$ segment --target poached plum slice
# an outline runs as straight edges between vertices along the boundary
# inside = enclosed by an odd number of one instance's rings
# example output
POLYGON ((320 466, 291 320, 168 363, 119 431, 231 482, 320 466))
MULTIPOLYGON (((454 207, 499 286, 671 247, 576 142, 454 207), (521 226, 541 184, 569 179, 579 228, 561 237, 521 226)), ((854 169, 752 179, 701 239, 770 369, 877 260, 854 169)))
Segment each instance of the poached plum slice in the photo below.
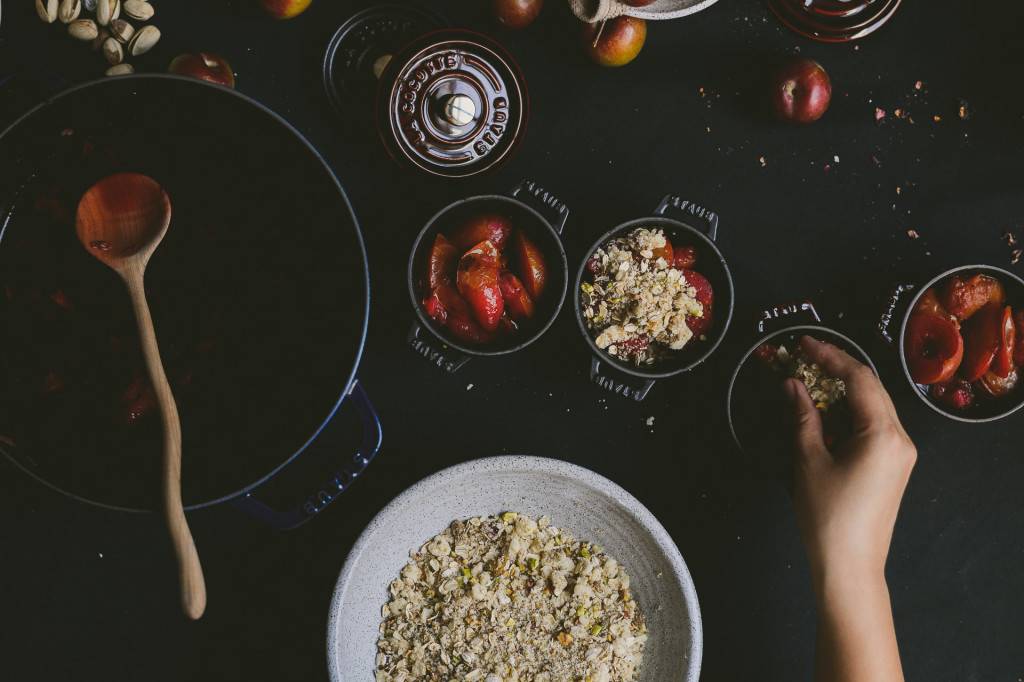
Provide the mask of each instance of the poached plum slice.
POLYGON ((974 313, 969 321, 965 323, 963 341, 964 347, 963 358, 958 374, 969 382, 976 381, 989 370, 1002 343, 1004 310, 1000 303, 990 302, 974 313))
POLYGON ((546 285, 547 279, 547 266, 542 252, 525 234, 522 230, 517 230, 512 239, 518 267, 519 277, 526 290, 534 300, 540 298, 546 285))
POLYGON ((503 250, 513 230, 512 226, 509 220, 503 216, 491 213, 470 215, 449 232, 448 238, 457 250, 464 251, 484 241, 490 241, 498 251, 503 250))
POLYGON ((682 269, 686 281, 696 290, 694 298, 703 306, 703 316, 687 315, 687 324, 694 336, 698 338, 705 334, 713 322, 713 302, 714 298, 713 289, 710 283, 703 275, 688 269, 682 269))
POLYGON ((454 284, 457 266, 460 258, 459 250, 440 232, 436 237, 429 255, 427 279, 425 290, 432 291, 442 284, 454 284))
POLYGON ((504 304, 499 283, 498 251, 492 242, 485 240, 466 252, 459 261, 457 272, 457 290, 468 303, 477 322, 486 330, 492 332, 497 328, 504 310, 504 304))
POLYGON ((938 298, 939 303, 954 316, 961 320, 967 320, 989 303, 996 303, 1003 304, 1005 300, 1005 290, 1002 284, 993 277, 981 273, 967 278, 952 277, 939 293, 938 298))
POLYGON ((950 379, 960 366, 964 353, 964 341, 951 319, 933 315, 913 315, 908 319, 905 331, 905 358, 910 376, 915 383, 926 385, 944 382, 950 379))
POLYGON ((513 320, 521 320, 532 319, 535 314, 535 307, 534 302, 517 276, 510 271, 503 271, 499 277, 499 284, 506 311, 513 320))

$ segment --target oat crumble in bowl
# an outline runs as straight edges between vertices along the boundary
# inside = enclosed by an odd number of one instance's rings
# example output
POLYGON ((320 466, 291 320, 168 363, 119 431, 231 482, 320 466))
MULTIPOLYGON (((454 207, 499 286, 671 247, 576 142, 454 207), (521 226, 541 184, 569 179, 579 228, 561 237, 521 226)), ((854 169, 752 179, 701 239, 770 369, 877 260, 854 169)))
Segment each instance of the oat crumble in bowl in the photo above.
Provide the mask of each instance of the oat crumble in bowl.
MULTIPOLYGON (((600 546, 606 556, 615 558, 630 576, 629 590, 642 610, 648 631, 636 682, 699 682, 703 644, 700 605, 696 589, 680 550, 668 531, 639 500, 611 480, 584 467, 551 458, 522 455, 503 455, 470 460, 439 470, 407 488, 380 509, 351 546, 339 574, 330 603, 326 635, 328 669, 330 682, 370 682, 375 679, 383 606, 393 599, 388 588, 410 562, 410 550, 417 550, 457 519, 484 518, 512 510, 537 520, 546 515, 561 532, 564 546, 567 534, 600 546)), ((531 682, 523 674, 515 682, 531 682)))
POLYGON ((587 270, 593 275, 592 282, 580 282, 580 306, 587 328, 593 333, 596 346, 611 355, 636 366, 649 365, 707 337, 705 333, 711 324, 713 293, 707 279, 692 270, 694 249, 690 247, 674 250, 662 230, 640 227, 621 237, 614 238, 593 253, 587 263, 587 270))
POLYGON ((631 594, 629 574, 598 546, 578 541, 552 525, 546 515, 536 520, 513 511, 451 523, 449 528, 409 555, 411 560, 390 587, 391 601, 382 608, 375 682, 395 682, 463 680, 467 682, 548 682, 636 680, 647 637, 646 622, 631 594))

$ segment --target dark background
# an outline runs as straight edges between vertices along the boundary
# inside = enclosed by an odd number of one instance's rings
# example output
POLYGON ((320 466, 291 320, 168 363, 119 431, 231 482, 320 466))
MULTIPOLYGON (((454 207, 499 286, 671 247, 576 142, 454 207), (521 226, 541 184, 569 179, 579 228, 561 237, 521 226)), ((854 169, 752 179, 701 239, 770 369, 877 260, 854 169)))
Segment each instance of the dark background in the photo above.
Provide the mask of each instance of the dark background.
MULTIPOLYGON (((756 311, 794 299, 812 298, 826 323, 857 341, 871 355, 920 453, 893 538, 888 575, 905 672, 910 680, 1020 680, 1024 675, 1024 507, 1021 503, 1023 419, 1020 412, 990 424, 962 424, 938 416, 911 393, 894 352, 873 335, 885 296, 893 280, 922 281, 958 264, 987 263, 1024 275, 1024 263, 1013 264, 1003 233, 1024 234, 1024 93, 1020 86, 1019 18, 985 3, 904 3, 881 30, 853 43, 827 44, 803 38, 780 24, 761 1, 724 0, 689 18, 650 23, 646 45, 636 61, 617 70, 595 67, 581 56, 577 30, 565 2, 551 0, 534 26, 514 34, 496 27, 479 0, 434 2, 453 24, 496 37, 517 58, 530 87, 531 117, 523 146, 506 168, 487 180, 458 184, 422 180, 395 169, 370 130, 346 125, 330 108, 321 83, 322 60, 329 38, 348 14, 371 3, 316 0, 305 14, 285 22, 263 18, 246 2, 156 2, 153 21, 165 34, 155 50, 135 61, 138 71, 162 71, 177 52, 203 48, 225 54, 237 73, 237 89, 278 112, 310 140, 336 172, 356 211, 369 254, 372 303, 365 352, 357 373, 383 423, 384 444, 363 477, 307 526, 288 533, 265 528, 224 504, 191 512, 189 519, 206 573, 210 602, 204 619, 192 624, 179 615, 171 551, 157 516, 122 513, 76 503, 1 461, 0 662, 3 679, 325 679, 327 613, 334 582, 356 536, 384 504, 410 484, 453 463, 506 452, 550 456, 581 464, 614 480, 642 501, 666 526, 689 565, 701 603, 705 641, 702 680, 811 679, 815 615, 806 566, 785 488, 761 475, 736 449, 729 435, 725 407, 727 379, 752 339, 756 311), (603 391, 588 382, 589 355, 568 306, 540 341, 514 355, 473 360, 452 376, 429 364, 404 342, 412 314, 405 286, 406 259, 417 230, 441 207, 466 195, 505 191, 525 176, 553 190, 572 210, 563 238, 573 272, 593 239, 621 222, 648 214, 666 193, 679 193, 721 213, 719 245, 736 279, 736 313, 724 343, 709 360, 688 374, 658 382, 642 404, 603 391), (757 93, 772 62, 795 52, 820 60, 833 79, 833 103, 823 119, 807 127, 786 127, 768 119, 757 93), (958 117, 959 98, 967 99, 970 118, 958 117)), ((3 2, 0 54, 31 59, 78 83, 102 75, 102 59, 36 18, 30 2, 3 2)), ((6 118, 31 106, 2 99, 6 118)))

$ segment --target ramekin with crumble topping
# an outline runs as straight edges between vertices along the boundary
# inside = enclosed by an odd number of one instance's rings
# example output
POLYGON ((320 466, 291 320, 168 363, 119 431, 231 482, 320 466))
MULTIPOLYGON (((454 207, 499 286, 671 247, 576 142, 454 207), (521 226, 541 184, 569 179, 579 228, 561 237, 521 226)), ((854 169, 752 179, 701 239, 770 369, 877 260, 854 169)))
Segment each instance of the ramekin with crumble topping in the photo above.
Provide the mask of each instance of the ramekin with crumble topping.
POLYGON ((594 276, 590 282, 581 282, 580 301, 582 314, 597 346, 612 356, 637 366, 651 364, 690 344, 707 338, 705 334, 711 322, 712 290, 706 278, 688 268, 694 264, 694 250, 690 247, 673 249, 662 229, 637 228, 625 236, 612 239, 592 254, 585 267, 594 276))

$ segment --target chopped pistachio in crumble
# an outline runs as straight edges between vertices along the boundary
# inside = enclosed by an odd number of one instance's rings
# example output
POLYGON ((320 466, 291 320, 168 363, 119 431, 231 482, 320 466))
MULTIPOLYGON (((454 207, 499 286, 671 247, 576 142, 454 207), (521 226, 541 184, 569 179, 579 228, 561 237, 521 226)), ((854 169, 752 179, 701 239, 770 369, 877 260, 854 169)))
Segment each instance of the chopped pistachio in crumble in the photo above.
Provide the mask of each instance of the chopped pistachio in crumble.
POLYGON ((547 516, 536 521, 513 511, 499 515, 453 522, 449 528, 409 555, 411 560, 390 585, 391 601, 383 607, 375 675, 377 682, 459 682, 604 682, 636 680, 647 635, 643 616, 631 595, 629 575, 599 547, 578 541, 551 525, 547 516))

